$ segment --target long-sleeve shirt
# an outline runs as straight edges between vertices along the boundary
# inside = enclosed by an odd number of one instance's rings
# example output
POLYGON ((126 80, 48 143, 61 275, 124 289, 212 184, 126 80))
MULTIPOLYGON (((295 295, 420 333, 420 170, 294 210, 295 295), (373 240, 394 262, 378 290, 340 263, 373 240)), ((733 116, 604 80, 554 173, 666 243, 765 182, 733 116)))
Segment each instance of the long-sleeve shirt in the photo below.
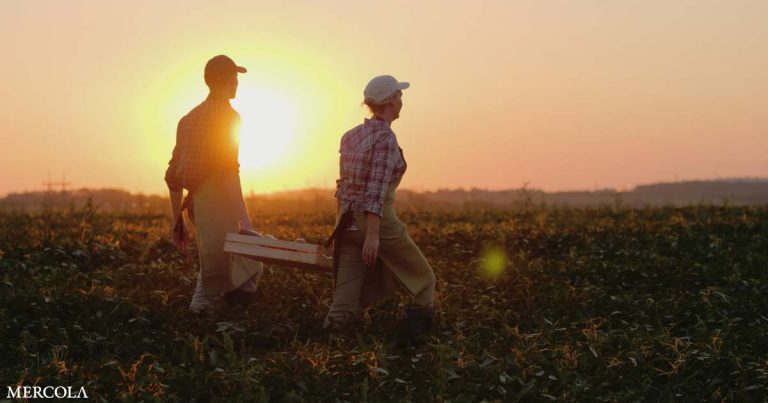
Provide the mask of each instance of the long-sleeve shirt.
POLYGON ((375 118, 365 120, 362 124, 357 126, 346 133, 342 138, 340 148, 340 178, 336 181, 337 185, 335 196, 341 203, 342 212, 349 210, 363 212, 369 212, 382 216, 384 200, 389 184, 404 174, 407 166, 403 156, 402 150, 399 146, 395 134, 386 122, 375 118))
POLYGON ((179 121, 177 129, 176 142, 169 165, 165 174, 165 180, 170 191, 179 191, 185 188, 193 192, 197 186, 210 175, 234 172, 239 173, 238 155, 239 151, 238 136, 237 132, 241 116, 231 107, 228 100, 209 97, 179 121))

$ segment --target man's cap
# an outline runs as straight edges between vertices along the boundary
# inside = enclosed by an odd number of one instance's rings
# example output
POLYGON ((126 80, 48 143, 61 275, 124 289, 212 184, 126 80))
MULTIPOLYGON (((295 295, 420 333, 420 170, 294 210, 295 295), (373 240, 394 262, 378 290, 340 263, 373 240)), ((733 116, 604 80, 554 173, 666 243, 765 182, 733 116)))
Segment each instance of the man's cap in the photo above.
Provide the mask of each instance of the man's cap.
POLYGON ((248 69, 236 65, 232 59, 225 55, 219 55, 210 59, 207 63, 205 67, 204 77, 207 79, 217 79, 226 78, 237 73, 246 73, 248 69))
POLYGON ((393 77, 389 75, 381 75, 370 80, 364 91, 365 100, 372 102, 375 104, 381 104, 388 98, 398 90, 404 90, 411 85, 407 82, 399 82, 393 77))

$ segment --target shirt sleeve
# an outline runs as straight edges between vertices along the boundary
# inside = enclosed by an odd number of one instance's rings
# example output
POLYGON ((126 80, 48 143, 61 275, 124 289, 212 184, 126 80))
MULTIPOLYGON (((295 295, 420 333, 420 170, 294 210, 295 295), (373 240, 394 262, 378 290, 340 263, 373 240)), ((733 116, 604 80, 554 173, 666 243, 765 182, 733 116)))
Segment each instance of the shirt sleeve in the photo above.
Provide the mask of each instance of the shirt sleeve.
POLYGON ((164 179, 170 191, 182 191, 183 188, 180 181, 177 177, 178 165, 179 161, 180 137, 181 120, 177 126, 176 143, 172 152, 172 157, 168 164, 168 167, 165 173, 164 179))
POLYGON ((374 146, 369 177, 367 183, 363 207, 365 211, 373 213, 382 216, 383 212, 383 204, 389 184, 391 180, 395 164, 396 153, 398 152, 398 148, 393 136, 386 132, 383 132, 374 146))

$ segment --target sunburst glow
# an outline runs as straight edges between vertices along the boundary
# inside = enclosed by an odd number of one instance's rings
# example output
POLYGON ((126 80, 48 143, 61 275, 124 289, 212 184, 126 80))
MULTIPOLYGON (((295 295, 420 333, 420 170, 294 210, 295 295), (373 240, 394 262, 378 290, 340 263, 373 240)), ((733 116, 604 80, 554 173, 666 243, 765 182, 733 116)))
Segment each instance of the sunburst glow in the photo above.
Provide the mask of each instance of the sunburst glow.
POLYGON ((240 84, 236 98, 232 103, 234 108, 240 113, 242 120, 240 131, 240 159, 241 168, 245 170, 255 170, 276 164, 288 150, 291 143, 295 138, 297 115, 295 103, 281 94, 267 89, 240 84))

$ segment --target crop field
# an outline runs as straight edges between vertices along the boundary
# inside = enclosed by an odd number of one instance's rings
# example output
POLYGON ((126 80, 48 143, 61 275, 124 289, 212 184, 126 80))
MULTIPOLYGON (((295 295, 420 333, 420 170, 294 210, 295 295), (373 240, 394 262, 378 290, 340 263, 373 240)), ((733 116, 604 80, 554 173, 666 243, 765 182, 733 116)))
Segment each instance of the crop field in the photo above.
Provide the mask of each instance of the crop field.
MULTIPOLYGON (((423 402, 528 401, 763 401, 768 398, 768 215, 765 207, 708 206, 631 209, 614 206, 575 209, 523 205, 504 211, 405 211, 400 215, 437 275, 436 327, 425 345, 412 346, 404 342, 402 312, 409 299, 403 293, 360 313, 357 321, 340 333, 331 334, 320 327, 332 297, 330 276, 267 265, 255 303, 244 308, 221 305, 213 315, 193 315, 187 310, 196 278, 196 250, 183 257, 168 243, 168 216, 109 214, 92 207, 35 213, 0 212, 0 402, 9 386, 23 385, 83 387, 92 401, 280 401, 410 401, 423 402)), ((330 232, 334 217, 330 212, 282 213, 253 211, 255 228, 283 239, 303 238, 318 243, 330 232)))

